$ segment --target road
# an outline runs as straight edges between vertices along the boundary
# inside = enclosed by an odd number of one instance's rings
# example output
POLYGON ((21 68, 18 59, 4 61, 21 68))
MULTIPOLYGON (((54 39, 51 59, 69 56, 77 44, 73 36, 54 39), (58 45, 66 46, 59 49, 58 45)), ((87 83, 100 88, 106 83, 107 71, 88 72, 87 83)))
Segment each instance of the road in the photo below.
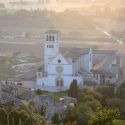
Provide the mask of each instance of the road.
POLYGON ((107 36, 110 38, 111 38, 115 41, 120 44, 124 44, 124 42, 111 35, 111 34, 102 28, 98 26, 95 28, 101 31, 107 36))

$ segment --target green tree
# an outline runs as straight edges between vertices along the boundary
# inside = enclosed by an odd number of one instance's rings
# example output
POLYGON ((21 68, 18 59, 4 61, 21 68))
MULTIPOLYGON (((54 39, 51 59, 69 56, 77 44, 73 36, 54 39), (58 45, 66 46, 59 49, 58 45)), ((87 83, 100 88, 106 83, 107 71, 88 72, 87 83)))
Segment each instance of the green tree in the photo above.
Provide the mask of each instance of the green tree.
POLYGON ((68 93, 68 96, 72 97, 77 98, 78 92, 77 80, 73 80, 73 81, 70 86, 68 93))
POLYGON ((123 82, 119 87, 117 90, 117 97, 121 99, 125 99, 125 82, 123 82))
POLYGON ((46 107, 43 105, 42 105, 40 114, 41 116, 45 116, 46 112, 46 107))
POLYGON ((42 96, 42 90, 38 89, 36 90, 36 94, 40 96, 41 94, 42 96))
POLYGON ((118 110, 108 109, 102 109, 104 110, 100 110, 96 112, 92 115, 90 117, 89 121, 89 125, 113 125, 114 121, 114 120, 118 120, 118 119, 120 115, 119 111, 118 110))
POLYGON ((57 124, 58 125, 60 122, 59 116, 56 112, 52 118, 52 122, 53 124, 57 124))
POLYGON ((19 118, 21 122, 21 124, 25 124, 27 120, 28 120, 30 116, 29 115, 26 111, 22 110, 21 112, 20 110, 19 118))
POLYGON ((112 99, 107 99, 106 103, 107 101, 107 107, 111 108, 115 108, 119 110, 120 112, 120 117, 123 119, 125 119, 125 109, 124 111, 125 107, 125 100, 117 98, 110 98, 112 99))
POLYGON ((102 108, 101 102, 102 100, 102 95, 100 93, 92 91, 86 90, 82 90, 84 91, 79 91, 78 94, 78 99, 77 97, 78 103, 79 106, 79 103, 82 103, 90 107, 93 112, 94 112, 100 109, 101 108, 102 108))
POLYGON ((29 115, 30 112, 28 111, 32 109, 29 109, 29 107, 25 105, 21 105, 23 106, 20 106, 18 110, 21 112, 22 111, 24 111, 28 113, 29 115))
POLYGON ((78 96, 77 99, 79 104, 79 102, 82 103, 80 102, 84 103, 88 101, 92 101, 97 100, 100 102, 102 101, 103 97, 101 93, 97 92, 84 89, 84 90, 78 92, 78 96))
POLYGON ((102 108, 102 107, 101 103, 97 100, 96 99, 92 101, 87 101, 85 104, 89 106, 89 108, 90 106, 93 112, 94 112, 102 108))
POLYGON ((9 115, 9 124, 12 125, 19 125, 20 121, 20 116, 18 115, 20 115, 19 111, 15 109, 16 110, 11 111, 11 113, 9 115))
POLYGON ((89 117, 92 112, 91 108, 87 105, 82 103, 79 104, 74 107, 71 107, 66 110, 64 114, 65 118, 64 116, 64 122, 65 124, 69 122, 70 120, 71 123, 76 122, 77 122, 78 125, 88 125, 88 121, 89 117))
POLYGON ((115 96, 115 89, 113 85, 101 85, 96 88, 96 92, 97 92, 101 93, 102 97, 102 101, 101 102, 104 107, 106 104, 106 100, 109 98, 114 98, 115 96))
POLYGON ((98 87, 97 87, 96 91, 100 93, 105 97, 110 97, 111 98, 115 97, 115 89, 113 85, 102 85, 98 87))
POLYGON ((34 118, 33 117, 29 117, 26 121, 24 125, 34 125, 36 122, 34 118))
POLYGON ((114 120, 113 123, 113 125, 125 125, 125 121, 119 120, 114 120))
POLYGON ((76 121, 72 122, 68 121, 70 122, 68 122, 64 125, 77 125, 77 122, 76 121))
POLYGON ((5 110, 1 108, 0 109, 0 125, 7 125, 8 121, 7 120, 7 114, 5 110))

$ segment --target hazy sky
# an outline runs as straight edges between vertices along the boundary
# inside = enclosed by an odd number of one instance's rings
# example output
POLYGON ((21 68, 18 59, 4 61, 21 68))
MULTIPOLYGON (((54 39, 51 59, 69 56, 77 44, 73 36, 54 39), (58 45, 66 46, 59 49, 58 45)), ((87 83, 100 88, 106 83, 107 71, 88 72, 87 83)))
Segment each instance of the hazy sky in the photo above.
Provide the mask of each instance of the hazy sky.
MULTIPOLYGON (((93 0, 48 0, 52 2, 53 2, 57 1, 55 2, 72 2, 70 3, 75 2, 84 2, 95 1, 93 0)), ((12 2, 14 2, 17 1, 15 2, 20 1, 22 0, 0 0, 0 2, 2 2, 7 3, 11 1, 12 2)), ((23 0, 21 1, 26 1, 37 2, 39 0, 23 0)), ((40 0, 43 1, 45 0, 40 0)))
MULTIPOLYGON (((84 4, 84 2, 88 2, 92 0, 48 0, 50 1, 48 5, 46 7, 51 10, 62 11, 63 11, 68 8, 72 8, 70 9, 74 8, 78 8, 83 6, 84 4)), ((30 5, 25 6, 27 5, 18 5, 12 6, 16 9, 28 9, 26 8, 30 9, 43 8, 44 8, 44 5, 38 4, 33 2, 37 2, 39 0, 22 0, 25 1, 31 1, 30 5)), ((1 0, 0 1, 1 2, 7 3, 5 4, 10 7, 8 3, 11 1, 11 2, 14 1, 12 2, 19 1, 21 0, 3 0, 5 1, 1 0)), ((43 1, 45 0, 40 0, 43 1)))
MULTIPOLYGON (((124 3, 122 2, 120 1, 124 1, 125 3, 125 0, 47 0, 50 1, 49 4, 45 5, 46 4, 39 4, 34 2, 36 2, 39 0, 22 0, 23 1, 32 1, 27 5, 23 5, 23 4, 21 5, 19 4, 12 6, 9 4, 7 4, 11 1, 11 2, 14 1, 12 2, 22 1, 20 0, 1 0, 0 1, 1 2, 7 3, 6 4, 7 7, 12 7, 16 9, 30 9, 28 10, 40 8, 41 9, 46 7, 47 9, 52 10, 59 11, 63 11, 68 8, 69 9, 79 8, 84 6, 88 6, 89 3, 90 6, 93 5, 94 1, 98 1, 96 2, 97 4, 101 2, 104 3, 105 3, 110 6, 114 6, 120 4, 118 3, 123 3, 123 4, 120 5, 124 5, 124 3)), ((43 1, 48 1, 46 0, 40 0, 43 1)))

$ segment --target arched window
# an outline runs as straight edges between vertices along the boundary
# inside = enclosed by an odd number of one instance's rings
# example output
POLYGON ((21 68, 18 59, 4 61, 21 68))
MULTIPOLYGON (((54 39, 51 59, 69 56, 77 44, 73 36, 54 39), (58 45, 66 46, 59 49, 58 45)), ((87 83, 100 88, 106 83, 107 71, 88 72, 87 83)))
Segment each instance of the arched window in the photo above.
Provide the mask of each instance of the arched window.
POLYGON ((58 79, 56 82, 56 86, 59 87, 60 85, 60 81, 58 79))
POLYGON ((49 40, 50 42, 52 37, 50 36, 49 36, 49 40))
POLYGON ((54 42, 55 38, 53 35, 53 40, 54 42))
POLYGON ((43 81, 42 86, 44 86, 44 82, 43 81))
POLYGON ((41 73, 37 74, 40 76, 41 76, 41 73))
POLYGON ((56 86, 59 87, 63 87, 64 86, 64 82, 62 78, 60 77, 59 76, 56 80, 56 86))
POLYGON ((48 38, 48 34, 46 37, 46 41, 50 40, 48 38))
POLYGON ((64 83, 64 81, 62 80, 60 80, 60 87, 63 87, 64 83))

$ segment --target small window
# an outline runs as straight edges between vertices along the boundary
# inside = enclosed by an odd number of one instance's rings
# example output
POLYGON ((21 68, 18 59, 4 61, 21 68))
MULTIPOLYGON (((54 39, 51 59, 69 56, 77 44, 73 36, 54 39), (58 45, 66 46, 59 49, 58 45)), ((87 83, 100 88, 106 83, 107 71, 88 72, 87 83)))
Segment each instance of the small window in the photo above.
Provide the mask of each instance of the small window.
POLYGON ((98 77, 98 73, 97 76, 97 81, 99 78, 98 77))
POLYGON ((60 80, 57 80, 56 82, 56 86, 59 87, 60 83, 60 80))
POLYGON ((53 35, 53 40, 54 42, 55 38, 53 35))
POLYGON ((44 83, 42 83, 42 86, 44 86, 44 83))
POLYGON ((41 76, 41 73, 39 73, 39 76, 41 76))
POLYGON ((50 40, 48 38, 48 34, 46 37, 46 41, 50 40))
POLYGON ((54 36, 49 36, 49 41, 54 41, 54 36))
POLYGON ((51 48, 54 48, 54 45, 51 45, 51 48))
POLYGON ((111 75, 110 77, 109 75, 109 79, 112 79, 111 75))
POLYGON ((49 36, 49 40, 50 42, 52 37, 50 36, 49 36))
POLYGON ((47 48, 54 48, 54 45, 47 45, 47 48))
POLYGON ((64 84, 63 80, 60 80, 60 87, 63 87, 63 83, 64 84))
POLYGON ((106 83, 109 84, 110 82, 110 80, 107 80, 106 83))
POLYGON ((103 80, 103 83, 105 83, 105 80, 103 80))
POLYGON ((102 75, 103 80, 105 77, 105 75, 102 75))

